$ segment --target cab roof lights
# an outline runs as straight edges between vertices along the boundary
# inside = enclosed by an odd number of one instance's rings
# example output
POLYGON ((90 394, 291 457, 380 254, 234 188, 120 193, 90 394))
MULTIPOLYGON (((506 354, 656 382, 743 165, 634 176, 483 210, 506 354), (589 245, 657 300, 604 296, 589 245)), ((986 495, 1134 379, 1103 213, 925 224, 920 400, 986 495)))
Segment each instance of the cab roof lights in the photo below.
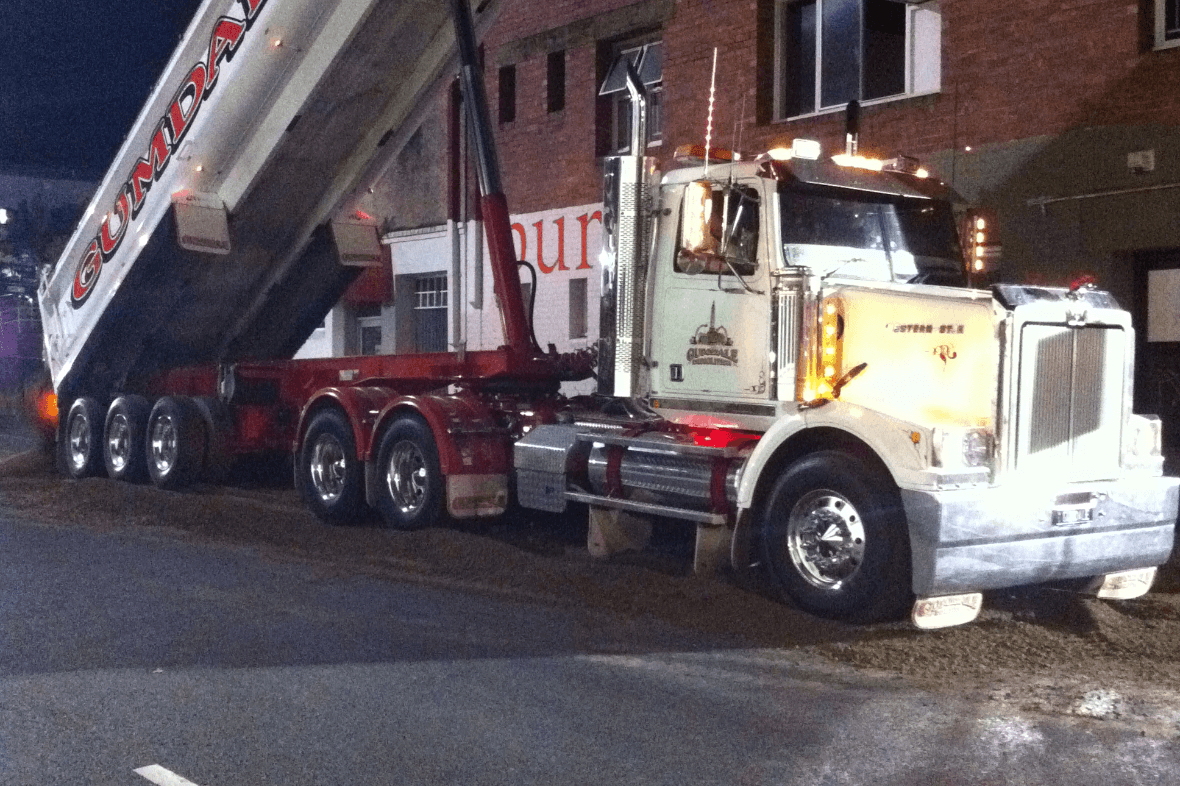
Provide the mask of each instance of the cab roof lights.
POLYGON ((869 158, 858 154, 852 155, 845 153, 841 153, 836 155, 832 156, 832 161, 838 165, 844 167, 857 168, 881 172, 884 168, 884 162, 878 159, 869 158))
MULTIPOLYGON (((685 144, 676 148, 673 157, 674 162, 678 164, 703 164, 706 159, 706 146, 699 144, 685 144)), ((736 162, 742 160, 741 154, 725 148, 709 147, 707 151, 708 163, 723 164, 736 162)))
POLYGON ((790 147, 779 147, 768 150, 764 155, 774 161, 788 161, 793 159, 818 160, 822 152, 821 146, 818 141, 804 138, 795 138, 790 147))
POLYGON ((909 156, 898 156, 892 159, 886 160, 871 158, 860 155, 850 155, 845 152, 832 157, 833 162, 840 166, 863 169, 881 172, 898 172, 912 175, 924 179, 929 177, 930 173, 926 168, 921 166, 917 159, 909 156))

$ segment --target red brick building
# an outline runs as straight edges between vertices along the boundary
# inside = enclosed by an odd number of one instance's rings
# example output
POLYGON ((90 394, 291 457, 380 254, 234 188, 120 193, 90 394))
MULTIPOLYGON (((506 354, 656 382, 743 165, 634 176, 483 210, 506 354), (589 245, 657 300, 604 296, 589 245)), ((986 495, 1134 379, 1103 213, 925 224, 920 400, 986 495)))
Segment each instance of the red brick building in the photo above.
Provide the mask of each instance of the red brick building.
MULTIPOLYGON (((514 214, 540 214, 521 221, 518 236, 527 243, 555 229, 561 209, 579 209, 563 221, 567 255, 574 255, 574 218, 593 221, 592 205, 600 201, 601 159, 627 143, 626 93, 614 73, 620 56, 635 64, 653 96, 651 153, 666 170, 676 145, 705 141, 714 48, 717 54, 712 143, 756 153, 800 137, 819 139, 833 153, 844 146, 844 109, 851 98, 861 102, 860 152, 885 158, 900 153, 916 156, 971 201, 997 217, 1004 257, 993 274, 1002 280, 1066 284, 1089 273, 1134 313, 1140 335, 1139 366, 1148 373, 1137 385, 1148 409, 1162 409, 1180 389, 1180 319, 1180 242, 1180 0, 637 0, 503 0, 498 17, 483 39, 486 80, 509 201, 514 214)), ((427 119, 374 197, 374 210, 394 230, 446 224, 448 96, 441 96, 438 114, 427 119)), ((550 256, 537 285, 545 342, 574 336, 562 327, 566 309, 574 319, 575 272, 560 268, 550 256)), ((462 337, 470 345, 496 342, 493 303, 467 281, 462 302, 482 307, 479 341, 462 337)), ((595 271, 580 288, 594 313, 595 271)), ((597 322, 591 314, 585 342, 593 340, 597 322)))

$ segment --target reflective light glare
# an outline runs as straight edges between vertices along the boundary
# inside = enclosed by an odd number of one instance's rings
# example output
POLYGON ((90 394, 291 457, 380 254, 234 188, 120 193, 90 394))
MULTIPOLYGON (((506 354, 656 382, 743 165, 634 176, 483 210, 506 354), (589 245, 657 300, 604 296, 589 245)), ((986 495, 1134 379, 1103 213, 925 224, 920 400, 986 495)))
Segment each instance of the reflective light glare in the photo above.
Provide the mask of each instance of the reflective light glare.
POLYGON ((9 220, 9 214, 6 209, 0 208, 0 225, 7 224, 9 220))
POLYGON ((774 148, 766 152, 768 157, 777 161, 789 161, 793 156, 791 149, 781 148, 774 148))
POLYGON ((150 235, 145 234, 140 236, 139 241, 139 245, 142 247, 146 246, 149 243, 150 235))
POLYGON ((930 172, 921 166, 915 173, 918 178, 922 178, 924 179, 929 177, 930 172))

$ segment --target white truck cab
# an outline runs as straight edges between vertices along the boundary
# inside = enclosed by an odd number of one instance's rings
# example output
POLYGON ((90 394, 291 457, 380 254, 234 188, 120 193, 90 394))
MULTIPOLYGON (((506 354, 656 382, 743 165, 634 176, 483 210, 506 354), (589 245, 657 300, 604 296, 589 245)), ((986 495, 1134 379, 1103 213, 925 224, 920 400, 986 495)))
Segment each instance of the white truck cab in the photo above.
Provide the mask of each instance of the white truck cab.
MULTIPOLYGON (((814 613, 855 620, 889 616, 911 601, 915 623, 930 628, 974 619, 984 590, 1070 579, 1110 598, 1143 594, 1173 547, 1178 479, 1162 477, 1158 419, 1131 414, 1133 330, 1128 315, 1104 292, 1000 285, 990 291, 967 288, 966 263, 957 235, 954 191, 912 164, 839 156, 829 160, 781 151, 747 162, 698 162, 662 175, 657 189, 640 185, 635 238, 626 237, 628 195, 607 198, 607 216, 620 216, 621 231, 608 227, 608 251, 638 249, 636 261, 605 267, 604 282, 621 294, 603 310, 608 343, 632 336, 640 355, 629 389, 649 417, 623 437, 587 426, 564 426, 568 498, 591 504, 592 539, 607 551, 639 512, 698 521, 698 543, 730 545, 738 568, 761 562, 784 597, 814 613), (582 482, 568 468, 582 465, 581 450, 590 469, 582 482)), ((518 471, 533 446, 553 435, 544 430, 517 443, 518 471)), ((627 177, 608 176, 608 183, 629 187, 627 177)))

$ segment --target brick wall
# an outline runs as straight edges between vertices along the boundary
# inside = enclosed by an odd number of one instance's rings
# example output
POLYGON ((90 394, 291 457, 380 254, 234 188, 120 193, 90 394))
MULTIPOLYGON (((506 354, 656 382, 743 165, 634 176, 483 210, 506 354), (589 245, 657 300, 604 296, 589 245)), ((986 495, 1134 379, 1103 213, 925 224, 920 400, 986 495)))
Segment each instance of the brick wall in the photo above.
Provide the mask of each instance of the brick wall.
MULTIPOLYGON (((899 152, 923 156, 957 147, 997 144, 1086 126, 1180 124, 1180 50, 1151 51, 1152 0, 942 0, 942 86, 939 94, 890 102, 862 109, 861 151, 886 156, 899 152)), ((546 33, 601 13, 653 5, 606 0, 517 0, 508 3, 487 39, 489 98, 496 107, 498 53, 514 52, 517 71, 516 121, 499 127, 498 136, 509 199, 514 210, 529 211, 596 201, 599 197, 599 168, 595 155, 595 98, 600 75, 596 47, 588 42, 567 50, 565 110, 551 114, 546 111, 546 33), (512 47, 527 38, 530 47, 512 47)), ((713 46, 719 49, 714 127, 714 144, 731 145, 740 122, 743 150, 756 152, 801 136, 821 139, 829 149, 843 144, 843 113, 787 122, 770 122, 766 108, 773 64, 773 0, 679 0, 664 28, 665 142, 658 152, 664 164, 677 144, 704 141, 713 46)))

